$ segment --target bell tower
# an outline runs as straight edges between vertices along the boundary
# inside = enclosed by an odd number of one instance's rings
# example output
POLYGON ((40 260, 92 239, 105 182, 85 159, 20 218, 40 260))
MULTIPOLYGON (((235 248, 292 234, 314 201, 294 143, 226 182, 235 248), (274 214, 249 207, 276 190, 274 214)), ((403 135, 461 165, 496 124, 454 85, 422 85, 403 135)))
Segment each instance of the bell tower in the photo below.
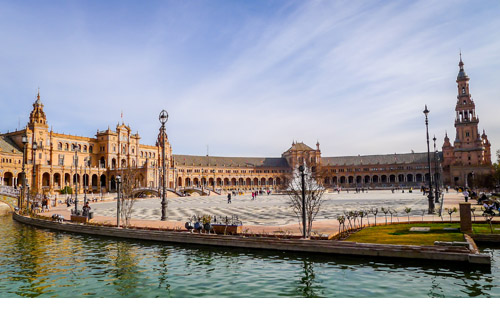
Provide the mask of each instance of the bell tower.
POLYGON ((474 175, 485 174, 491 172, 491 145, 484 131, 481 135, 478 130, 479 118, 476 113, 474 101, 470 93, 469 82, 470 79, 464 69, 464 63, 460 52, 459 71, 456 81, 457 85, 457 100, 455 110, 455 122, 454 124, 456 131, 455 139, 452 146, 447 135, 445 137, 444 143, 442 148, 443 152, 443 170, 445 174, 445 181, 451 185, 466 186, 470 186, 473 181, 474 175))

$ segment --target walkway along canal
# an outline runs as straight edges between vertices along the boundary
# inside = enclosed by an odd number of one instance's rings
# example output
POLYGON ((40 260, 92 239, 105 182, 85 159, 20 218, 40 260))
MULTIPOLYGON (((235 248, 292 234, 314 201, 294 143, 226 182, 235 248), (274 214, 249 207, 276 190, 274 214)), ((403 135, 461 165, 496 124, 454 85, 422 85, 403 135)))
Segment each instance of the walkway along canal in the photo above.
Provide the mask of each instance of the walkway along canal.
POLYGON ((469 247, 445 246, 419 246, 397 245, 368 244, 329 240, 310 240, 292 239, 263 236, 235 236, 208 234, 198 234, 181 231, 159 231, 99 226, 93 226, 68 222, 59 223, 48 219, 35 218, 24 216, 14 213, 13 218, 19 222, 37 227, 67 232, 101 236, 186 244, 270 250, 293 252, 301 252, 321 254, 389 258, 413 259, 422 261, 458 262, 463 264, 482 265, 491 266, 491 256, 487 254, 480 254, 473 242, 469 243, 469 247))

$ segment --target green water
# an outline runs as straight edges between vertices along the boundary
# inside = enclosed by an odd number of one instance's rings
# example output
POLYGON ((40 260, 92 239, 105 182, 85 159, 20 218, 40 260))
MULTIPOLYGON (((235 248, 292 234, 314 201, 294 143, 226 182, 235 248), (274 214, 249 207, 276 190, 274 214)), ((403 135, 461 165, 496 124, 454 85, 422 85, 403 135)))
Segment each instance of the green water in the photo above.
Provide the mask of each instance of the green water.
POLYGON ((389 261, 385 262, 352 258, 337 258, 299 254, 292 255, 279 252, 248 251, 171 245, 166 244, 102 238, 55 232, 28 227, 13 221, 10 217, 0 217, 0 297, 500 297, 500 249, 485 249, 495 256, 491 272, 458 267, 421 265, 417 262, 413 263, 389 261))

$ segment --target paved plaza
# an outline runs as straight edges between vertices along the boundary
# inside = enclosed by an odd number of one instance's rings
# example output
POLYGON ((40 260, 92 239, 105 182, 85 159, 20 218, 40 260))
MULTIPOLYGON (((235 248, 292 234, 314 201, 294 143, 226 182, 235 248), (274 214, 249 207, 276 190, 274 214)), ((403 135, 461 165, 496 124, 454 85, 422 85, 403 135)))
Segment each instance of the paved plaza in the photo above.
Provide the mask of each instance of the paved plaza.
MULTIPOLYGON (((228 205, 226 196, 180 197, 168 198, 168 221, 186 221, 190 216, 208 214, 222 217, 236 215, 247 225, 271 226, 282 226, 297 223, 297 219, 287 204, 288 197, 284 195, 261 195, 252 201, 250 192, 243 195, 233 196, 232 203, 228 205)), ((315 221, 334 219, 345 211, 376 208, 387 207, 397 211, 397 216, 407 216, 403 211, 405 207, 412 207, 412 216, 420 216, 427 208, 427 197, 423 196, 419 191, 412 193, 397 191, 393 193, 389 191, 371 191, 367 193, 328 193, 324 195, 324 203, 315 221)), ((161 202, 159 198, 141 199, 135 203, 132 215, 133 219, 150 220, 159 220, 161 216, 161 202)), ((116 216, 116 202, 108 202, 106 203, 93 203, 92 208, 97 216, 116 216)), ((384 214, 380 212, 377 219, 384 219, 384 214)))

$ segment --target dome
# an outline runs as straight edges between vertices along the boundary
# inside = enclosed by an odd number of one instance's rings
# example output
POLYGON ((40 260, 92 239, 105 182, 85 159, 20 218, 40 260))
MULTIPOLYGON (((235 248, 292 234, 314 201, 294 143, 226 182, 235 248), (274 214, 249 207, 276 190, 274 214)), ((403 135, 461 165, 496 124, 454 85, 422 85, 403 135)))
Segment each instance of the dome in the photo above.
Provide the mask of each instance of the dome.
POLYGON ((468 77, 464 70, 462 69, 461 68, 458 74, 457 79, 461 79, 468 78, 468 77))

